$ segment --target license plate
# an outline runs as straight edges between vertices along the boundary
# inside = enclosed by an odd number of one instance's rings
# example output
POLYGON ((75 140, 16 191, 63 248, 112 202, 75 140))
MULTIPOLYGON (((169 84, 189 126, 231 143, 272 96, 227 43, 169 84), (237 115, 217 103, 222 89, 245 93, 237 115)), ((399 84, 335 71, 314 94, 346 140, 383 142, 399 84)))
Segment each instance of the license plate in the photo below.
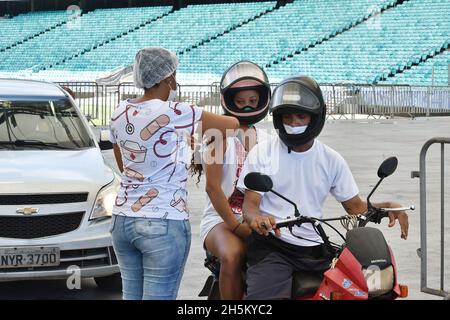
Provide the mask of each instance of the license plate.
POLYGON ((37 267, 58 266, 60 263, 60 249, 57 247, 13 247, 9 248, 0 248, 0 269, 5 268, 16 268, 37 267))

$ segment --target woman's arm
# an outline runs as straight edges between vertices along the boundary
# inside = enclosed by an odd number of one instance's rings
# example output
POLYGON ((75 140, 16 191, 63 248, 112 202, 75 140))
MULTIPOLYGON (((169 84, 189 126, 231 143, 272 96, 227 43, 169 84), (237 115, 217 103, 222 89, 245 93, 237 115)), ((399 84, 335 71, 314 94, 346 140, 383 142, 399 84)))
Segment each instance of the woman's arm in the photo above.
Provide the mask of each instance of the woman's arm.
POLYGON ((214 208, 222 218, 229 229, 233 231, 239 223, 230 207, 227 199, 221 187, 222 169, 222 165, 218 164, 211 164, 205 166, 206 184, 206 191, 212 204, 214 208))
POLYGON ((222 175, 223 165, 223 158, 227 147, 225 138, 211 143, 208 147, 208 154, 204 157, 208 157, 205 161, 206 189, 205 189, 214 208, 222 218, 229 229, 233 231, 239 223, 234 214, 222 189, 221 185, 223 174, 222 175))
POLYGON ((235 117, 219 115, 209 112, 203 110, 201 121, 201 129, 202 135, 207 134, 207 136, 216 136, 216 140, 218 138, 217 135, 221 135, 220 139, 225 137, 233 135, 235 130, 239 128, 239 121, 235 117))
POLYGON ((123 172, 123 164, 120 149, 118 145, 117 144, 113 144, 113 149, 115 158, 118 168, 121 171, 119 172, 123 172))

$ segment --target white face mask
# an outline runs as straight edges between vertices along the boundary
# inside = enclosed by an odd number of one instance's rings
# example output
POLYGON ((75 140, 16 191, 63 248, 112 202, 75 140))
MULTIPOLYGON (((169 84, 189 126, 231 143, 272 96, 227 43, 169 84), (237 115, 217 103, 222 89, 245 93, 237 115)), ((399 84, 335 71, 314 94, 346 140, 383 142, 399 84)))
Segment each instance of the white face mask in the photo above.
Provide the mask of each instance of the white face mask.
POLYGON ((170 101, 174 101, 176 99, 177 95, 177 90, 170 90, 170 92, 167 100, 170 101))
POLYGON ((178 91, 175 89, 174 91, 170 86, 169 84, 169 88, 170 90, 169 95, 167 99, 167 101, 174 101, 176 99, 178 91))
POLYGON ((309 125, 301 126, 291 126, 284 124, 283 124, 286 131, 286 133, 291 134, 301 134, 305 132, 308 126, 309 125))

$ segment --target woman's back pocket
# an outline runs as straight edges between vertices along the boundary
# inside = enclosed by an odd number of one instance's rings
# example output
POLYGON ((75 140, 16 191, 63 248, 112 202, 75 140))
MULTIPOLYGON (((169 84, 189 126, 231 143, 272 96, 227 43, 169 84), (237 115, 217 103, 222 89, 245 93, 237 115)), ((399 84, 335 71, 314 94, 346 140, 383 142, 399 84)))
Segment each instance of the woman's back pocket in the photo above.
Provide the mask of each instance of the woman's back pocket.
POLYGON ((147 238, 154 238, 162 236, 167 235, 168 231, 168 220, 162 219, 137 218, 135 222, 135 231, 140 235, 147 238))

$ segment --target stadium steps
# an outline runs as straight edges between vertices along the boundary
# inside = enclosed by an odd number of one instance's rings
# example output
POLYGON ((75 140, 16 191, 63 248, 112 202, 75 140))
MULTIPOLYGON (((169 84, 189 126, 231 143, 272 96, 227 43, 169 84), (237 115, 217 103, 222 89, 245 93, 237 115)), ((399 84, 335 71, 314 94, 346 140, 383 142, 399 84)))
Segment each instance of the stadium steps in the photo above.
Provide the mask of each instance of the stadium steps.
MULTIPOLYGON (((312 76, 322 83, 355 83, 376 84, 381 82, 385 79, 393 79, 393 83, 400 83, 391 76, 410 68, 417 69, 416 65, 425 63, 449 46, 449 37, 450 23, 448 17, 450 0, 408 0, 401 3, 397 1, 397 6, 388 10, 370 20, 360 24, 321 44, 283 61, 267 69, 269 76, 279 80, 291 75, 295 72, 301 72, 312 76)), ((425 69, 420 68, 427 76, 417 75, 415 84, 429 83, 430 74, 429 63, 425 69)), ((439 62, 439 80, 444 76, 447 81, 447 74, 442 75, 443 61, 439 62)), ((399 75, 399 79, 404 78, 399 75)))
MULTIPOLYGON (((274 2, 273 7, 267 9, 258 13, 253 16, 243 20, 238 23, 237 25, 231 26, 226 29, 200 41, 180 50, 176 53, 182 55, 194 49, 208 44, 224 35, 229 33, 251 22, 256 20, 269 13, 279 9, 279 8, 283 6, 277 7, 275 2, 274 2)), ((97 49, 112 41, 113 41, 129 34, 146 26, 150 23, 157 20, 162 18, 175 11, 170 11, 172 12, 162 15, 156 19, 153 19, 145 24, 141 24, 140 26, 119 35, 110 39, 106 40, 101 44, 92 48, 86 49, 70 57, 61 60, 54 64, 38 68, 35 72, 51 69, 52 67, 60 65, 77 57, 86 53, 97 49)))
POLYGON ((79 11, 81 12, 75 16, 73 16, 69 17, 66 21, 60 22, 57 23, 28 36, 2 48, 0 48, 0 52, 4 52, 17 46, 27 42, 42 35, 43 34, 59 27, 61 27, 72 21, 77 19, 84 14, 88 12, 89 11, 83 12, 79 11))
POLYGON ((192 50, 207 44, 215 40, 219 39, 226 34, 227 34, 253 21, 255 21, 263 16, 267 14, 275 11, 279 9, 280 7, 275 6, 271 8, 259 13, 256 15, 252 17, 240 22, 237 26, 232 26, 221 32, 220 32, 215 35, 205 39, 184 49, 177 52, 177 53, 181 55, 192 50))
POLYGON ((34 72, 44 71, 52 68, 52 67, 60 65, 65 63, 88 52, 95 50, 100 47, 104 46, 104 45, 121 38, 140 29, 144 28, 151 23, 171 14, 173 10, 162 14, 156 17, 151 18, 148 20, 134 27, 120 33, 105 40, 97 45, 87 48, 85 48, 74 54, 70 56, 64 58, 52 64, 41 66, 35 68, 34 72))
POLYGON ((439 73, 436 78, 437 85, 445 85, 450 83, 448 78, 445 80, 445 73, 448 77, 448 70, 445 69, 445 65, 450 65, 450 39, 435 55, 428 55, 419 62, 416 61, 407 66, 395 73, 389 75, 380 81, 382 83, 404 84, 408 83, 410 84, 422 83, 425 77, 432 81, 431 77, 432 70, 436 63, 439 61, 443 67, 443 73, 441 69, 435 70, 439 73))
POLYGON ((337 32, 333 34, 331 32, 328 36, 321 38, 323 39, 318 38, 315 42, 311 43, 307 46, 300 47, 293 52, 283 55, 266 64, 265 67, 270 68, 274 65, 292 58, 296 55, 300 55, 304 52, 340 35, 365 22, 376 15, 384 13, 387 10, 394 9, 397 5, 410 0, 397 0, 395 3, 389 4, 385 7, 380 9, 380 11, 370 13, 369 15, 359 17, 337 32))
POLYGON ((435 47, 434 50, 430 50, 428 54, 422 54, 420 58, 412 58, 404 63, 405 64, 398 66, 398 65, 390 67, 388 72, 380 73, 374 80, 373 84, 377 84, 390 78, 395 78, 395 76, 400 75, 407 71, 412 69, 414 67, 422 66, 429 60, 438 57, 446 52, 450 47, 450 39, 449 39, 439 47, 435 47))
MULTIPOLYGON (((206 46, 200 47, 181 57, 180 64, 180 72, 186 74, 195 81, 202 81, 201 77, 196 77, 195 73, 202 73, 212 78, 219 75, 230 65, 236 61, 243 60, 250 60, 264 67, 268 63, 279 57, 295 52, 300 46, 308 46, 312 43, 317 43, 318 39, 327 38, 346 27, 354 21, 359 19, 361 21, 372 12, 378 12, 387 5, 395 3, 395 0, 298 0, 287 4, 281 8, 264 16, 259 19, 223 36, 218 41, 214 41, 206 46), (251 50, 246 50, 250 43, 255 47, 251 50), (213 65, 205 63, 214 59, 213 65)), ((285 64, 281 62, 278 66, 285 64)))

